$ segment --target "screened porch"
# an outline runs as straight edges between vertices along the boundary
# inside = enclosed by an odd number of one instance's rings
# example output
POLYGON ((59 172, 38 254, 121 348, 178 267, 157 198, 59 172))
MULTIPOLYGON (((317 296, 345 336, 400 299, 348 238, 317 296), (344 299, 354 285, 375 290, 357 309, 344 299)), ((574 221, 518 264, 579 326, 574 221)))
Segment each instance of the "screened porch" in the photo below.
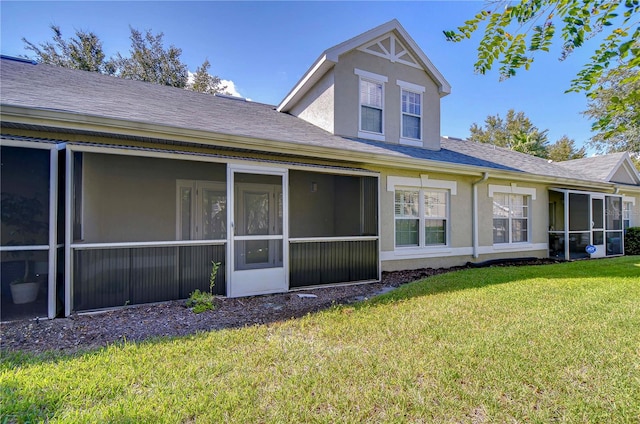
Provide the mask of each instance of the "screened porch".
POLYGON ((578 259, 622 255, 624 251, 623 243, 624 239, 623 234, 622 196, 619 195, 559 189, 549 190, 549 256, 553 258, 573 260, 578 259))
POLYGON ((67 148, 67 206, 70 211, 67 228, 68 252, 66 290, 66 313, 187 298, 195 289, 208 290, 212 262, 220 263, 214 290, 215 294, 233 297, 281 292, 292 289, 330 284, 367 282, 379 280, 378 178, 376 173, 264 161, 233 161, 215 156, 145 151, 145 157, 137 150, 74 144, 67 148))

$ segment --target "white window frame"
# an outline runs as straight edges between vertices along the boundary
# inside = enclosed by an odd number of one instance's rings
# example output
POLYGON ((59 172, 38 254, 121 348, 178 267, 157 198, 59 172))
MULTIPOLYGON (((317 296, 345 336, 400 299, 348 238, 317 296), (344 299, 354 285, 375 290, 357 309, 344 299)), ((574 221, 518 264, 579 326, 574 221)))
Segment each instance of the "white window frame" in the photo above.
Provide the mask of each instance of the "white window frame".
POLYGON ((397 80, 396 83, 400 88, 400 136, 399 140, 400 144, 411 145, 411 146, 422 147, 423 133, 423 126, 424 94, 426 90, 423 86, 400 80, 397 80), (416 94, 420 96, 420 114, 414 114, 403 111, 403 100, 402 102, 403 92, 406 92, 416 94), (405 115, 418 117, 420 124, 420 137, 418 138, 404 137, 404 123, 403 116, 405 115))
POLYGON ((635 205, 635 198, 631 197, 623 196, 623 217, 622 215, 623 223, 623 231, 629 228, 634 226, 634 222, 632 218, 633 214, 633 210, 635 205), (625 227, 625 221, 628 221, 628 227, 625 227))
POLYGON ((441 189, 433 188, 400 187, 395 187, 394 194, 394 245, 396 249, 437 248, 448 247, 450 237, 449 233, 450 223, 450 191, 441 189), (398 191, 409 191, 418 193, 418 214, 416 217, 408 216, 397 216, 395 213, 395 193, 398 191), (397 221, 411 219, 418 221, 418 244, 408 245, 398 245, 396 237, 397 221), (445 216, 426 217, 425 193, 441 193, 445 194, 445 216), (430 220, 445 220, 445 243, 427 244, 426 239, 426 223, 430 220))
MULTIPOLYGON (((511 226, 512 225, 511 216, 509 216, 508 224, 509 226, 509 241, 506 243, 496 243, 493 240, 493 233, 492 238, 494 248, 503 248, 511 246, 515 246, 532 245, 531 234, 532 236, 532 217, 531 210, 533 201, 537 199, 537 192, 536 188, 520 187, 515 183, 511 183, 510 185, 500 185, 488 184, 488 194, 489 198, 493 198, 495 193, 511 195, 523 195, 527 201, 527 241, 523 242, 512 242, 512 236, 513 234, 511 226)), ((493 209, 493 201, 492 204, 492 225, 494 220, 493 209)))
POLYGON ((492 224, 497 219, 507 219, 508 240, 505 242, 495 242, 495 236, 493 236, 493 242, 494 246, 531 244, 531 196, 527 194, 517 193, 495 192, 499 194, 505 195, 508 200, 508 205, 506 205, 509 211, 509 212, 507 217, 497 217, 492 213, 492 224), (514 242, 513 239, 513 219, 521 220, 526 219, 526 228, 527 240, 514 242), (523 199, 523 205, 526 205, 526 210, 527 212, 526 217, 518 218, 513 217, 511 212, 513 205, 512 199, 516 196, 521 196, 523 199))
POLYGON ((354 73, 359 76, 358 87, 358 137, 368 139, 379 141, 385 141, 385 85, 389 79, 385 76, 362 70, 355 68, 354 73), (363 130, 362 127, 362 108, 363 104, 361 96, 361 87, 363 81, 380 85, 382 90, 381 99, 381 133, 363 130))
MULTIPOLYGON (((203 240, 201 228, 203 219, 202 212, 198 206, 201 201, 201 196, 199 192, 204 188, 212 189, 226 193, 226 182, 214 181, 190 180, 184 180, 180 179, 176 181, 176 240, 203 240), (181 221, 182 223, 181 192, 182 188, 187 188, 191 190, 190 234, 185 238, 182 232, 181 221)), ((226 240, 227 236, 215 240, 226 240)), ((227 194, 227 203, 228 201, 228 192, 227 194)))
POLYGON ((394 237, 394 249, 398 252, 414 252, 435 251, 441 249, 450 247, 451 233, 451 197, 457 195, 457 181, 430 179, 426 174, 419 177, 409 177, 387 176, 387 191, 393 193, 394 237), (397 219, 407 219, 402 217, 396 217, 395 212, 395 192, 399 190, 413 191, 419 193, 418 200, 419 209, 417 218, 419 222, 418 244, 398 246, 396 243, 396 223, 397 219), (446 193, 446 217, 431 217, 427 218, 425 213, 424 192, 441 192, 446 193), (426 219, 443 219, 446 221, 445 226, 445 244, 436 244, 426 245, 425 225, 426 219))

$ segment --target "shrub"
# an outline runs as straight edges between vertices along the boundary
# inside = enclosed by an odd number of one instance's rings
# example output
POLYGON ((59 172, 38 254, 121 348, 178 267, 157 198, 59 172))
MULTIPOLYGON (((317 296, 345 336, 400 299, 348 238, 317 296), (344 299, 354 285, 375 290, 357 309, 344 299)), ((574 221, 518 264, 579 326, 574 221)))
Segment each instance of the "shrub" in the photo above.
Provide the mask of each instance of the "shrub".
POLYGON ((624 239, 625 255, 640 255, 640 227, 632 227, 627 229, 625 235, 624 239))

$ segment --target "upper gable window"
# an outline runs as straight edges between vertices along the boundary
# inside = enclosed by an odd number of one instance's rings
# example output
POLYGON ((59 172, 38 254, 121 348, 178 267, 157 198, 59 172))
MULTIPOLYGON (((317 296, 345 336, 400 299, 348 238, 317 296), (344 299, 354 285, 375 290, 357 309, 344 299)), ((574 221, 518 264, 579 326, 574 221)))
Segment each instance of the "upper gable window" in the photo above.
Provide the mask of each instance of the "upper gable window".
POLYGON ((382 101, 383 85, 379 83, 362 79, 360 83, 361 115, 361 130, 383 134, 383 129, 382 123, 383 115, 383 105, 382 101))
POLYGON ((359 131, 358 136, 364 138, 372 138, 378 140, 384 141, 384 84, 388 81, 387 77, 356 69, 354 73, 360 77, 359 86, 359 105, 360 109, 359 114, 359 131))
POLYGON ((401 89, 401 135, 400 142, 404 144, 422 146, 421 140, 422 140, 422 108, 423 95, 425 87, 399 80, 396 82, 401 89))
POLYGON ((421 94, 405 90, 402 90, 402 137, 420 140, 421 138, 421 94))

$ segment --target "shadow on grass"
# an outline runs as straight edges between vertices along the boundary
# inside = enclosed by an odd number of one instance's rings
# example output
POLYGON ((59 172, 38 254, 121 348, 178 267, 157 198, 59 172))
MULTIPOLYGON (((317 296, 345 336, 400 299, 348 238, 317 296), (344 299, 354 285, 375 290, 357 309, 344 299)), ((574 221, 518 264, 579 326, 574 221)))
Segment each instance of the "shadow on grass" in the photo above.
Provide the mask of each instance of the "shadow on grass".
POLYGON ((640 256, 626 256, 622 257, 585 260, 551 264, 517 266, 511 265, 461 269, 453 272, 440 274, 402 285, 397 289, 374 298, 356 307, 385 304, 418 297, 478 288, 539 278, 572 280, 594 278, 619 278, 636 277, 640 285, 640 256))

